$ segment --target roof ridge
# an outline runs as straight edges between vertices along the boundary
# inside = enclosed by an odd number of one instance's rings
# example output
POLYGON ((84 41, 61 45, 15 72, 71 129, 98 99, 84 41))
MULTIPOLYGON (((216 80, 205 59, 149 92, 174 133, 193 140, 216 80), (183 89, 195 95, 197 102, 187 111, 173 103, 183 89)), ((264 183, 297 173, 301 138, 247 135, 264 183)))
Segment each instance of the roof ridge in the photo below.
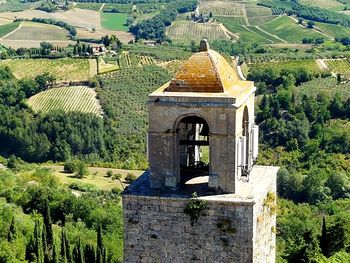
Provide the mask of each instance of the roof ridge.
POLYGON ((218 71, 217 65, 214 60, 214 57, 213 59, 211 52, 210 54, 211 49, 210 49, 206 51, 208 54, 208 56, 212 64, 212 69, 213 67, 216 76, 219 81, 220 85, 221 89, 222 87, 223 92, 225 91, 224 88, 222 79, 220 73, 218 71))

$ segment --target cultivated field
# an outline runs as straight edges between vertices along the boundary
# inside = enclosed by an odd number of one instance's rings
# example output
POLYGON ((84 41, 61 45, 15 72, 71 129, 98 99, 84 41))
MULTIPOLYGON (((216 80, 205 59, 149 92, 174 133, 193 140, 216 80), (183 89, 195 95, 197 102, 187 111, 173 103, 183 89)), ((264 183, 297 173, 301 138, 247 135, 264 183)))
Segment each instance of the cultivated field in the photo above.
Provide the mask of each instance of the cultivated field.
POLYGON ((299 86, 297 90, 300 95, 301 98, 305 93, 305 95, 310 96, 315 96, 322 93, 327 95, 331 98, 337 93, 341 95, 343 99, 343 100, 347 100, 350 96, 350 82, 338 85, 337 82, 336 78, 330 77, 328 78, 316 78, 310 81, 303 83, 299 86))
POLYGON ((131 33, 123 31, 114 31, 110 30, 100 29, 94 32, 91 30, 90 30, 83 28, 77 28, 77 35, 79 38, 96 39, 100 39, 100 38, 105 36, 106 35, 115 35, 122 43, 126 44, 130 42, 130 41, 134 39, 134 37, 131 33))
POLYGON ((4 12, 0 13, 0 17, 3 18, 15 20, 13 19, 17 18, 27 19, 38 18, 49 18, 57 20, 66 22, 74 26, 86 28, 90 28, 101 29, 100 13, 96 11, 76 8, 65 12, 60 12, 48 13, 43 11, 37 10, 27 10, 19 12, 4 12))
POLYGON ((128 26, 124 25, 126 24, 128 15, 124 13, 101 13, 101 20, 102 26, 104 29, 111 30, 115 30, 126 31, 128 30, 128 26))
POLYGON ((101 106, 96 98, 96 94, 94 89, 88 87, 82 86, 72 86, 68 87, 54 88, 41 92, 33 96, 28 99, 28 105, 36 112, 47 113, 54 110, 63 110, 66 112, 76 112, 91 113, 100 116, 102 112, 101 106))
POLYGON ((305 28, 299 25, 291 18, 287 16, 282 16, 259 27, 273 35, 275 35, 284 40, 293 43, 300 43, 304 37, 314 38, 325 38, 325 36, 319 33, 314 30, 305 28))
POLYGON ((307 5, 323 8, 326 9, 338 10, 336 9, 342 10, 343 4, 336 0, 302 0, 298 1, 302 4, 307 5))
POLYGON ((12 23, 11 23, 0 25, 0 37, 2 38, 10 33, 19 27, 20 23, 21 22, 14 22, 12 23))
POLYGON ((282 61, 272 62, 262 62, 254 64, 249 64, 249 69, 256 68, 264 69, 271 68, 277 70, 275 71, 288 70, 293 70, 297 68, 304 68, 313 74, 321 73, 323 71, 319 69, 319 68, 315 60, 311 59, 305 59, 301 60, 282 61))
POLYGON ((345 76, 346 78, 350 79, 350 61, 347 59, 333 59, 329 60, 324 60, 327 66, 330 71, 336 74, 338 74, 338 73, 345 76))
POLYGON ((57 26, 47 24, 30 22, 26 22, 28 21, 22 23, 19 29, 14 32, 10 34, 4 39, 15 40, 25 40, 44 41, 49 42, 52 40, 68 40, 68 34, 67 30, 57 26))
POLYGON ((245 12, 244 7, 244 5, 238 3, 232 2, 222 2, 224 1, 213 2, 201 1, 199 7, 199 13, 202 13, 203 15, 207 15, 211 12, 214 16, 244 16, 245 12))
POLYGON ((90 78, 90 70, 89 61, 86 59, 77 59, 68 58, 64 59, 56 59, 52 60, 44 59, 27 59, 5 60, 0 61, 0 65, 4 65, 9 66, 11 70, 18 79, 27 78, 34 78, 38 75, 43 73, 48 72, 56 77, 58 81, 77 81, 86 80, 90 78))
POLYGON ((350 35, 350 28, 349 28, 339 25, 330 24, 317 22, 316 21, 315 26, 319 29, 324 33, 333 38, 340 37, 345 37, 350 35))
POLYGON ((176 42, 187 43, 191 42, 193 40, 197 42, 206 37, 208 40, 223 39, 231 39, 225 32, 220 24, 212 23, 197 23, 190 21, 175 21, 171 26, 167 28, 166 33, 170 38, 176 42))
POLYGON ((12 23, 13 21, 9 19, 6 19, 0 18, 0 25, 3 25, 12 23))

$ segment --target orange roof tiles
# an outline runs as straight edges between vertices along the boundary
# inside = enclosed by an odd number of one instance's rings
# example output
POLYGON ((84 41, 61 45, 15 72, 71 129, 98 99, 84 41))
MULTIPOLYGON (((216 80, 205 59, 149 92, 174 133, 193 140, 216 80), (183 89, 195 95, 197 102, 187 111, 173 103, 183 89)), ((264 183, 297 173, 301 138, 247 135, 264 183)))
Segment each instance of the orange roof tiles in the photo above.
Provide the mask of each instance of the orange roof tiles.
POLYGON ((226 59, 216 52, 208 48, 208 49, 197 53, 191 56, 182 66, 174 79, 173 78, 165 91, 172 92, 194 92, 217 93, 222 93, 226 91, 230 91, 240 79, 236 72, 226 60, 226 59))

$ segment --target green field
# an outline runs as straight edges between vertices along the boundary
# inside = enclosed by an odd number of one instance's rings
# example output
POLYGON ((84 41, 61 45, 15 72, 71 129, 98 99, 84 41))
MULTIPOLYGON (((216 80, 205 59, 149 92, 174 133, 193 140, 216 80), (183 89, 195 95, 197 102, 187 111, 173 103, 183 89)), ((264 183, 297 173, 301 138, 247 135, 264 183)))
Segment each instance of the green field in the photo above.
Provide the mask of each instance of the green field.
POLYGON ((84 9, 94 10, 95 11, 99 11, 102 5, 102 3, 78 3, 74 6, 77 8, 84 9))
POLYGON ((276 35, 282 39, 287 41, 291 43, 300 43, 304 37, 312 38, 325 38, 325 36, 319 33, 314 30, 302 27, 295 22, 292 18, 286 16, 282 16, 259 27, 264 30, 274 35, 276 35))
POLYGON ((301 60, 294 60, 286 61, 274 62, 270 62, 262 63, 264 62, 249 65, 249 68, 259 68, 263 69, 272 68, 278 70, 276 71, 280 71, 284 69, 287 70, 294 70, 299 68, 303 68, 307 69, 310 73, 315 74, 321 73, 322 72, 317 65, 315 60, 311 59, 305 59, 301 60))
POLYGON ((108 168, 94 167, 88 167, 89 172, 88 176, 81 179, 77 179, 73 174, 69 173, 65 173, 63 170, 64 167, 59 165, 47 165, 45 164, 41 167, 48 168, 53 171, 53 175, 64 185, 68 186, 73 183, 84 184, 89 184, 94 185, 97 189, 102 190, 110 190, 114 188, 117 188, 121 190, 127 186, 124 180, 127 175, 131 173, 137 177, 141 175, 144 171, 134 170, 125 170, 108 168), (111 177, 106 177, 107 171, 111 171, 115 174, 120 174, 123 185, 121 185, 120 181, 116 180, 113 181, 111 177))
POLYGON ((281 40, 273 36, 266 33, 267 32, 262 31, 258 28, 254 26, 247 26, 248 29, 260 35, 268 40, 272 43, 284 43, 281 40))
POLYGON ((55 76, 58 81, 73 81, 86 80, 90 78, 90 67, 89 60, 85 59, 79 59, 67 58, 65 59, 57 59, 53 60, 47 59, 24 59, 4 60, 0 61, 0 65, 4 65, 9 66, 14 75, 19 79, 26 78, 34 78, 38 75, 47 72, 55 76))
POLYGON ((41 23, 29 22, 25 21, 17 31, 9 35, 6 39, 15 40, 33 40, 38 41, 38 40, 42 41, 61 40, 68 40, 69 38, 67 37, 68 33, 68 31, 60 27, 52 25, 41 23))
POLYGON ((91 113, 100 116, 102 112, 101 107, 96 99, 96 95, 95 91, 91 88, 83 86, 71 86, 69 87, 53 88, 46 91, 41 92, 33 96, 28 99, 28 105, 36 112, 48 113, 48 112, 56 110, 62 110, 66 112, 76 112, 91 113))
POLYGON ((230 17, 218 17, 217 20, 223 24, 229 31, 238 35, 240 40, 244 42, 265 43, 271 43, 269 40, 259 34, 250 31, 246 28, 237 24, 237 21, 236 21, 230 17))
POLYGON ((345 37, 350 35, 350 28, 349 28, 339 25, 330 24, 317 22, 316 21, 315 26, 318 28, 324 33, 331 37, 335 38, 338 37, 345 37))
POLYGON ((128 31, 128 26, 124 25, 126 24, 128 15, 124 13, 103 13, 102 11, 101 16, 101 23, 103 28, 109 30, 115 30, 124 31, 128 31))
POLYGON ((342 84, 337 84, 337 82, 336 78, 330 77, 327 78, 316 78, 310 81, 304 83, 300 85, 297 89, 297 90, 301 98, 303 94, 304 95, 316 97, 319 94, 325 94, 330 98, 334 97, 335 94, 339 93, 344 100, 350 98, 350 82, 349 82, 342 84))
POLYGON ((18 22, 15 22, 3 25, 0 26, 0 37, 3 37, 8 34, 14 30, 19 26, 21 22, 17 21, 18 22))

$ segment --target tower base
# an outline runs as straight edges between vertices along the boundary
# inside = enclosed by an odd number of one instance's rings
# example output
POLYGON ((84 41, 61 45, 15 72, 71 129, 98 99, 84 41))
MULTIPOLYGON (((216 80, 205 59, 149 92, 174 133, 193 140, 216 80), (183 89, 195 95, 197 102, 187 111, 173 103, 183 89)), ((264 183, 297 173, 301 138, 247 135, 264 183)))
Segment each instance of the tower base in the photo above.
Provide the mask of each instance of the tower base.
POLYGON ((149 188, 149 175, 147 171, 133 183, 123 194, 124 228, 124 263, 148 262, 185 263, 189 262, 232 263, 275 263, 275 241, 276 219, 275 213, 276 203, 276 175, 279 167, 263 166, 254 166, 250 174, 249 182, 238 182, 236 194, 208 195, 201 196, 197 199, 205 201, 205 208, 197 221, 192 224, 189 215, 183 212, 191 199, 191 195, 178 191, 174 193, 161 193, 149 188))

